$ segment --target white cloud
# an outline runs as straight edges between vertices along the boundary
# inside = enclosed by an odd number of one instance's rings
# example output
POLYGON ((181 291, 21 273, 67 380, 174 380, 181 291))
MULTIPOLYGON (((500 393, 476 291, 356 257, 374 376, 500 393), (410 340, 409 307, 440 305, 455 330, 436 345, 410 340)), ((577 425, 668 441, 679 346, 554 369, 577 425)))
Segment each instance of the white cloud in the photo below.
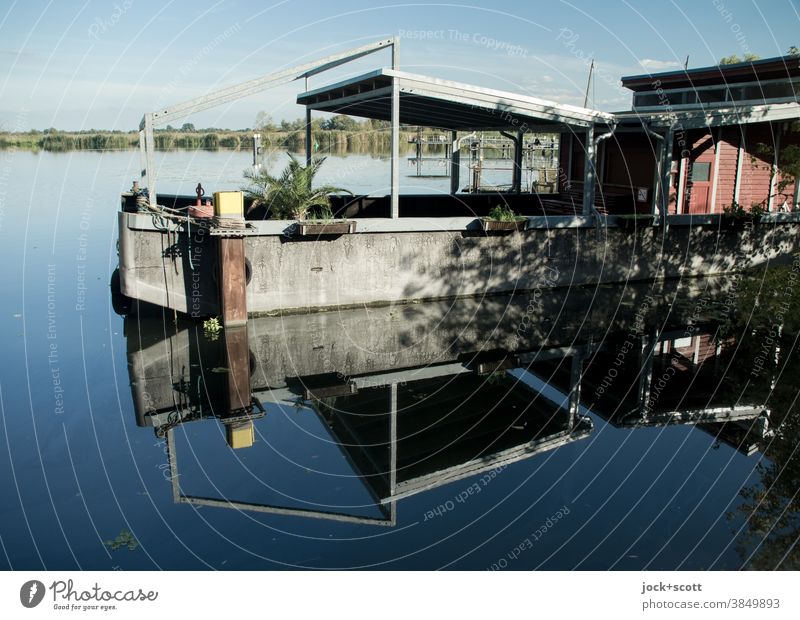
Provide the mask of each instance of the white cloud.
POLYGON ((646 69, 651 70, 664 70, 673 68, 677 68, 681 66, 679 62, 675 61, 667 61, 652 59, 645 58, 640 61, 640 65, 646 69))

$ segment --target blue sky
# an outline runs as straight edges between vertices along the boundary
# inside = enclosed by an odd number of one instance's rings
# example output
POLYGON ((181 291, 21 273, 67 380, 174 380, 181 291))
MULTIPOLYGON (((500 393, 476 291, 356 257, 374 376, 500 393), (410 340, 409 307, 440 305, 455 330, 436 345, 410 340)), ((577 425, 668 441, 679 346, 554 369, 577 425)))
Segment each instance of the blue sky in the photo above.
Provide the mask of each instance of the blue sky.
MULTIPOLYGON (((54 127, 66 129, 112 128, 125 130, 135 128, 144 112, 288 66, 391 35, 401 35, 400 62, 404 70, 518 92, 565 103, 582 104, 590 58, 595 58, 597 69, 589 104, 604 110, 628 109, 630 98, 618 85, 619 76, 679 68, 689 54, 689 67, 712 65, 722 56, 750 52, 765 57, 782 55, 791 44, 800 45, 800 6, 793 0, 585 1, 502 1, 380 4, 347 0, 330 2, 288 0, 263 2, 227 1, 159 2, 144 0, 76 1, 5 0, 0 11, 0 128, 7 130, 54 127)), ((293 102, 300 85, 292 85, 186 119, 197 126, 251 127, 259 110, 267 110, 275 119, 300 117, 303 110, 293 102)), ((383 53, 314 79, 317 86, 388 64, 388 54, 383 53)))

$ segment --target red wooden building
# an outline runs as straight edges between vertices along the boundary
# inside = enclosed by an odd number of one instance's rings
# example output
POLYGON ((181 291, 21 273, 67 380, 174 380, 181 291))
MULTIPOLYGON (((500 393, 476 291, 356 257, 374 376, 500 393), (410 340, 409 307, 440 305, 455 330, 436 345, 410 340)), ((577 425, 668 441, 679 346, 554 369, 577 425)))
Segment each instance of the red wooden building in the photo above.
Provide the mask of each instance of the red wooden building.
MULTIPOLYGON (((622 84, 633 92, 632 110, 614 114, 617 122, 612 134, 597 144, 595 204, 599 210, 614 213, 615 196, 633 194, 638 212, 659 211, 661 201, 655 196, 669 168, 669 214, 719 213, 736 203, 749 210, 755 205, 773 212, 796 210, 798 203, 798 193, 794 181, 782 171, 800 148, 800 57, 788 56, 735 64, 623 77, 622 84)), ((570 184, 582 190, 585 134, 562 133, 560 163, 570 184)))

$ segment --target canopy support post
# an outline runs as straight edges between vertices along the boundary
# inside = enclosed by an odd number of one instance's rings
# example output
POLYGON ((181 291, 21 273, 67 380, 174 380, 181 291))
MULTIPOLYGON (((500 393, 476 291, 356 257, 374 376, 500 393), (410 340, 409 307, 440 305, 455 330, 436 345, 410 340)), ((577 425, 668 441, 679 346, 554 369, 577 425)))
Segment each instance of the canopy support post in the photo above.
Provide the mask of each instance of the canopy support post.
POLYGON ((148 191, 148 199, 151 205, 157 206, 156 175, 154 157, 155 146, 154 142, 153 121, 153 117, 152 113, 146 113, 143 118, 140 127, 140 134, 144 139, 144 152, 143 156, 144 162, 144 172, 143 177, 146 178, 146 184, 148 191))
POLYGON ((585 217, 591 215, 594 207, 596 171, 596 152, 594 140, 595 132, 595 126, 593 122, 586 130, 584 150, 585 150, 584 165, 584 177, 583 198, 582 213, 585 217))
POLYGON ((397 77, 392 77, 391 96, 391 194, 390 198, 391 214, 391 218, 395 219, 399 217, 399 109, 400 99, 399 82, 397 77))
MULTIPOLYGON (((306 166, 310 166, 312 159, 312 144, 311 121, 311 109, 306 105, 305 141, 306 161, 306 166)), ((305 79, 305 91, 308 92, 309 88, 309 78, 306 74, 305 79)))
POLYGON ((669 198, 671 182, 671 176, 673 149, 674 130, 671 125, 667 130, 662 145, 661 177, 659 185, 660 195, 660 219, 662 225, 666 225, 669 206, 669 198))

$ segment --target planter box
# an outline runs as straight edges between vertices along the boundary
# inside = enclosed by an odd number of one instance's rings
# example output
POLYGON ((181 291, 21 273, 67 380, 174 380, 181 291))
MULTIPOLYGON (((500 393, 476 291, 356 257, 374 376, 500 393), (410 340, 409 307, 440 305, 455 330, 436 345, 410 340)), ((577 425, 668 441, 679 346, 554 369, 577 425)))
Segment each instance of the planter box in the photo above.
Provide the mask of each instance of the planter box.
POLYGON ((525 230, 527 225, 527 218, 506 221, 494 220, 486 218, 481 218, 481 223, 483 231, 488 232, 509 232, 525 230))
POLYGON ((356 221, 312 222, 297 222, 297 234, 301 236, 312 236, 333 235, 350 234, 356 232, 356 221))

